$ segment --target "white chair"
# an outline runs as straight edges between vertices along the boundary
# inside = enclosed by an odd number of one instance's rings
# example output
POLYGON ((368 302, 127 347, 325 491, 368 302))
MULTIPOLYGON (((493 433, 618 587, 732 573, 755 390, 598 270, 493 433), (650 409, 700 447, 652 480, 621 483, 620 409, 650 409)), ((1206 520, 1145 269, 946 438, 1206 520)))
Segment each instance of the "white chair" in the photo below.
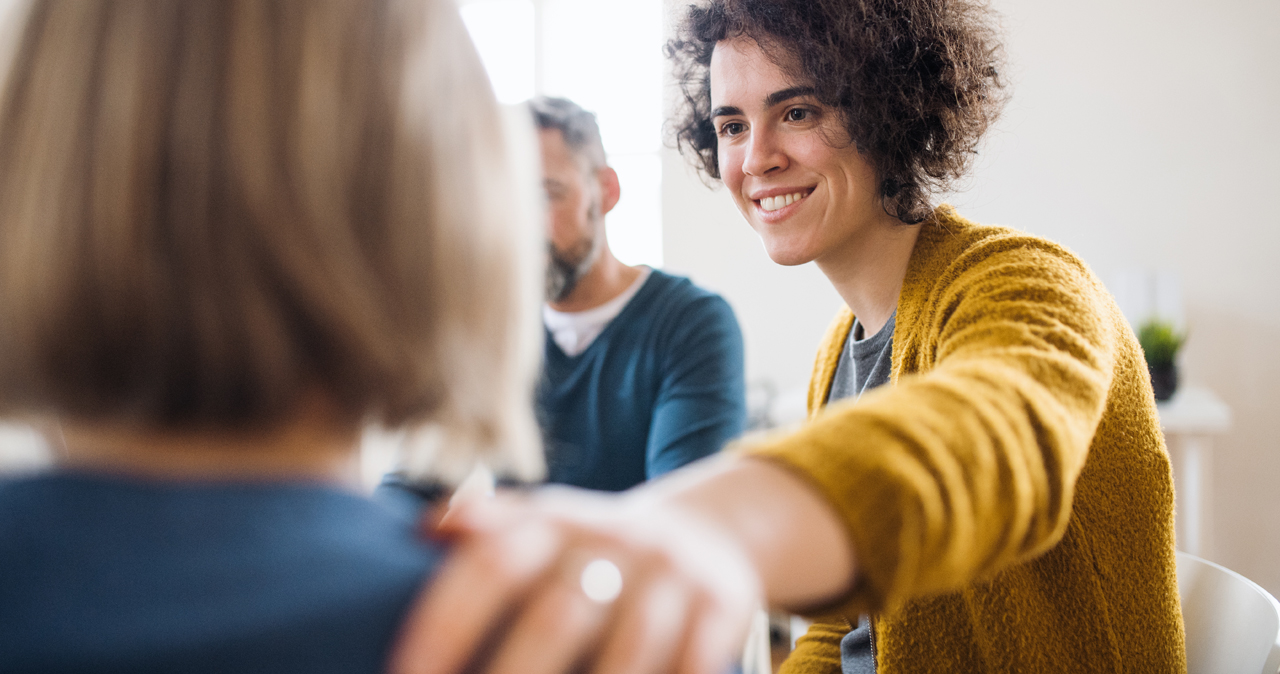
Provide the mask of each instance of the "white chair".
POLYGON ((771 645, 769 618, 766 610, 760 608, 755 613, 743 651, 743 655, 740 664, 742 674, 772 674, 771 645))
POLYGON ((1188 674, 1276 674, 1280 669, 1280 603, 1260 586, 1234 571, 1187 553, 1177 552, 1177 578, 1186 632, 1188 674))

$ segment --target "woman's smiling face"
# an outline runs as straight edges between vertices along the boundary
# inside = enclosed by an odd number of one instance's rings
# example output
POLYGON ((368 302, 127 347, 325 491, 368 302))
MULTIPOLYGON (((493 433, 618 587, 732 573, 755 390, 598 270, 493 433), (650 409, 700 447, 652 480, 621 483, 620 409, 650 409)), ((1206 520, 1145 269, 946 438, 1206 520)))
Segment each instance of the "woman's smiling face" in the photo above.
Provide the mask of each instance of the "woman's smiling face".
POLYGON ((718 42, 710 63, 712 122, 717 132, 720 175, 742 213, 761 238, 771 259, 782 265, 796 265, 822 259, 857 243, 875 226, 895 221, 882 208, 875 172, 849 139, 840 111, 818 102, 809 83, 795 80, 769 58, 754 39, 739 37, 718 42))

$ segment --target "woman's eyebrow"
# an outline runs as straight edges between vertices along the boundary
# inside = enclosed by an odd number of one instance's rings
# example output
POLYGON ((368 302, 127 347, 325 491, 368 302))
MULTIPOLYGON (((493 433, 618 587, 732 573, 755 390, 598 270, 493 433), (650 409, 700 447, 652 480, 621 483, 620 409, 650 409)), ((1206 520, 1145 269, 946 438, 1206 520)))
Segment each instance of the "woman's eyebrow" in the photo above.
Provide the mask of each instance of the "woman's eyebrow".
MULTIPOLYGON (((790 99, 814 95, 817 90, 812 86, 800 86, 785 89, 769 94, 764 101, 764 108, 770 108, 790 99)), ((734 106, 721 106, 712 110, 710 118, 714 119, 721 116, 742 115, 741 109, 734 106)))
MULTIPOLYGON (((780 91, 775 91, 769 95, 764 97, 764 107, 772 107, 784 101, 789 101, 793 98, 799 98, 805 96, 813 96, 815 91, 813 87, 790 87, 780 91)), ((715 119, 719 116, 736 115, 742 115, 742 108, 730 105, 722 105, 713 110, 710 118, 715 119)))
POLYGON ((720 116, 741 115, 742 113, 741 109, 733 106, 721 106, 712 110, 710 117, 713 119, 720 116))
POLYGON ((800 86, 785 89, 769 94, 764 101, 764 107, 769 108, 791 99, 801 97, 815 95, 816 89, 811 86, 800 86))

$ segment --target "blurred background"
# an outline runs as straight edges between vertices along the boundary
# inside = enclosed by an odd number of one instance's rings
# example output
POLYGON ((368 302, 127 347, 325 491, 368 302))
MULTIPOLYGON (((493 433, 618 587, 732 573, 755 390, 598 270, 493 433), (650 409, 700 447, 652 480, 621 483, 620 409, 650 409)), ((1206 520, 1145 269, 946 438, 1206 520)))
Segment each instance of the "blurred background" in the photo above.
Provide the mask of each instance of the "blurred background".
MULTIPOLYGON (((947 200, 971 220, 1014 227, 1061 242, 1082 256, 1107 284, 1135 326, 1155 315, 1189 335, 1178 357, 1183 391, 1162 408, 1161 416, 1180 419, 1169 433, 1172 448, 1195 447, 1197 460, 1182 472, 1195 472, 1200 524, 1194 539, 1200 555, 1239 571, 1280 596, 1280 262, 1280 136, 1280 0, 1080 0, 1070 3, 993 0, 1005 28, 1012 100, 999 124, 989 133, 970 178, 947 200)), ((664 140, 662 121, 676 93, 660 50, 675 14, 687 3, 670 0, 460 0, 461 11, 501 101, 515 104, 537 93, 565 96, 598 113, 609 159, 620 175, 623 199, 608 219, 610 243, 620 260, 668 268, 724 295, 737 312, 745 336, 754 418, 760 426, 794 421, 803 414, 803 393, 818 340, 841 301, 813 265, 785 269, 772 263, 723 190, 708 188, 664 140)), ((21 424, 0 425, 0 464, 10 470, 37 467, 48 459, 38 435, 21 424)), ((1179 482, 1181 499, 1193 490, 1179 482)))

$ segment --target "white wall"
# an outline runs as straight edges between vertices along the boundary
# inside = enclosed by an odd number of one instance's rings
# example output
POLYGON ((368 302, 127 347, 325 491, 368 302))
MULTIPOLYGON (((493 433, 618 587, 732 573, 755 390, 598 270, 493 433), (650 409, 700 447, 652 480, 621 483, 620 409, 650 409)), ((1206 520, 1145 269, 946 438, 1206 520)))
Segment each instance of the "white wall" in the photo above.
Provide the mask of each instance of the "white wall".
MULTIPOLYGON (((1012 226, 1061 241, 1079 253, 1105 280, 1129 269, 1173 270, 1181 279, 1191 337, 1183 355, 1184 379, 1214 389, 1234 410, 1233 432, 1218 441, 1213 483, 1214 545, 1210 557, 1242 572, 1280 596, 1280 309, 1280 207, 1273 202, 1280 198, 1280 3, 1275 0, 1078 0, 1071 3, 993 0, 1005 21, 1013 97, 1006 114, 990 136, 965 191, 948 199, 974 220, 1012 226)), ((723 190, 709 191, 670 150, 664 164, 664 234, 667 265, 724 294, 737 311, 746 336, 748 379, 770 378, 783 388, 804 384, 817 341, 839 300, 812 266, 788 270, 772 265, 723 190)))

